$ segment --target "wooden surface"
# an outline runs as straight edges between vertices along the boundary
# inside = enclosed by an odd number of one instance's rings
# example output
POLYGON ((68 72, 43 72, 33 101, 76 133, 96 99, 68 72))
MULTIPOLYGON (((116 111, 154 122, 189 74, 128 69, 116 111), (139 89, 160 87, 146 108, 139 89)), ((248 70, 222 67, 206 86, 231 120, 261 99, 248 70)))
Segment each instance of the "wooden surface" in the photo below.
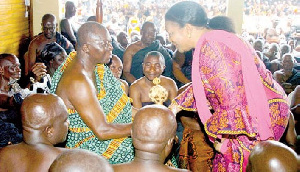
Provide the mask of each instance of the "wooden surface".
MULTIPOLYGON (((29 37, 29 16, 27 19, 25 16, 25 5, 24 0, 0 0, 0 53, 11 53, 16 55, 19 56, 19 47, 21 43, 22 40, 29 37)), ((27 50, 23 50, 21 51, 25 51, 27 50)))

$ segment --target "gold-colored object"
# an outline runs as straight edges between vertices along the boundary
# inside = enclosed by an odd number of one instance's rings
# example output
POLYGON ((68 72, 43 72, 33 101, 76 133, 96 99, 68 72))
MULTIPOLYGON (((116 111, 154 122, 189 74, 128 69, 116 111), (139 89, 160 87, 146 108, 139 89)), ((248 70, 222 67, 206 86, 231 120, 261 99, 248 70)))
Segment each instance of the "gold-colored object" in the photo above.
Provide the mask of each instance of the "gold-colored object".
POLYGON ((163 86, 159 85, 161 81, 160 82, 160 78, 156 78, 152 81, 154 82, 152 83, 156 85, 152 87, 149 92, 149 96, 151 100, 152 101, 156 104, 158 104, 163 105, 163 101, 164 102, 167 100, 168 96, 168 92, 163 86))

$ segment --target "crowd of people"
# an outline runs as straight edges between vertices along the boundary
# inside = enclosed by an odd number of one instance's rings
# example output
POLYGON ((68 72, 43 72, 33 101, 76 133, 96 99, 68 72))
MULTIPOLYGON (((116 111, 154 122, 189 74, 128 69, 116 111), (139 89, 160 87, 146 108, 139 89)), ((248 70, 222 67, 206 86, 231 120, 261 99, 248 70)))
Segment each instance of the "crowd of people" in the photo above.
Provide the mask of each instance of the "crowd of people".
MULTIPOLYGON (((0 54, 0 171, 17 171, 22 168, 26 171, 68 171, 74 169, 85 171, 250 171, 271 171, 275 168, 290 171, 300 170, 300 138, 296 136, 300 131, 300 35, 292 26, 288 32, 281 31, 278 20, 272 20, 272 25, 265 28, 262 34, 245 33, 240 34, 235 31, 234 23, 229 17, 223 16, 226 10, 225 0, 165 2, 147 1, 94 1, 84 0, 81 5, 70 1, 65 2, 65 18, 60 21, 52 14, 45 14, 41 20, 42 30, 31 42, 23 58, 25 62, 22 66, 14 54, 0 54), (76 28, 75 15, 82 4, 97 8, 96 12, 88 18, 81 19, 79 29, 76 28), (60 22, 61 32, 57 31, 58 22, 60 22), (107 14, 118 12, 117 16, 107 14), (114 7, 107 8, 113 3, 114 7)), ((251 15, 256 14, 268 16, 277 10, 283 12, 276 14, 288 16, 296 13, 297 1, 273 1, 245 0, 245 14, 251 15), (270 12, 268 8, 276 5, 270 12)))

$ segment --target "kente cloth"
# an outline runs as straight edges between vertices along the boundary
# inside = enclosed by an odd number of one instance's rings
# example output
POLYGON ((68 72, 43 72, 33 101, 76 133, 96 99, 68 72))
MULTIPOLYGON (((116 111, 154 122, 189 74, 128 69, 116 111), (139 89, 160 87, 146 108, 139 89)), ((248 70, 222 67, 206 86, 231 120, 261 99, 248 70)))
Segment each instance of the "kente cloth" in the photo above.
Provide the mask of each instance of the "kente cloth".
POLYGON ((173 67, 172 60, 169 53, 167 52, 166 48, 163 47, 158 40, 157 40, 152 43, 152 44, 145 48, 140 50, 132 57, 131 68, 130 73, 137 79, 138 79, 144 76, 143 71, 142 63, 143 63, 145 56, 145 55, 151 51, 157 51, 161 53, 165 59, 165 67, 166 65, 164 72, 161 74, 163 75, 171 78, 174 79, 173 72, 173 67))
MULTIPOLYGON (((66 147, 70 149, 79 148, 86 149, 101 155, 107 159, 111 164, 123 163, 132 161, 134 157, 134 150, 131 138, 127 138, 113 139, 101 141, 95 135, 88 127, 81 118, 77 111, 68 109, 70 125, 69 126, 69 134, 68 132, 66 147)), ((121 83, 118 79, 114 77, 109 68, 103 64, 98 64, 95 69, 97 87, 99 104, 100 104, 106 116, 107 123, 117 123, 121 124, 128 123, 132 122, 132 114, 131 116, 132 109, 130 101, 126 94, 121 87, 121 83)), ((58 83, 65 69, 68 65, 71 60, 76 56, 76 52, 72 52, 69 57, 58 69, 53 76, 52 83, 51 92, 55 93, 58 83)))
POLYGON ((289 116, 289 107, 287 103, 287 98, 284 91, 276 81, 272 78, 272 74, 266 69, 263 63, 256 54, 253 48, 235 35, 224 31, 209 31, 201 36, 197 44, 193 58, 192 77, 192 85, 179 95, 173 102, 183 109, 192 110, 196 108, 205 130, 212 142, 214 142, 223 136, 227 136, 222 145, 220 153, 217 153, 213 162, 213 171, 245 171, 250 152, 257 143, 262 140, 274 139, 278 141, 284 132, 288 122, 289 116), (210 112, 209 108, 213 109, 213 113, 210 112))
POLYGON ((0 148, 3 147, 7 146, 10 142, 10 144, 15 144, 19 143, 23 141, 22 133, 21 120, 20 113, 19 115, 18 110, 13 109, 9 109, 9 110, 0 112, 0 148))
POLYGON ((68 54, 73 51, 75 50, 72 44, 68 39, 58 32, 56 32, 56 43, 57 43, 63 48, 64 48, 67 53, 68 54))
POLYGON ((292 75, 284 82, 289 83, 291 83, 293 85, 300 85, 300 72, 299 72, 295 69, 292 70, 292 75))
POLYGON ((206 143, 204 134, 199 130, 193 130, 189 128, 184 128, 183 134, 183 138, 180 144, 179 157, 179 168, 186 169, 193 171, 210 172, 212 168, 212 161, 214 156, 214 152, 212 147, 211 147, 206 143))

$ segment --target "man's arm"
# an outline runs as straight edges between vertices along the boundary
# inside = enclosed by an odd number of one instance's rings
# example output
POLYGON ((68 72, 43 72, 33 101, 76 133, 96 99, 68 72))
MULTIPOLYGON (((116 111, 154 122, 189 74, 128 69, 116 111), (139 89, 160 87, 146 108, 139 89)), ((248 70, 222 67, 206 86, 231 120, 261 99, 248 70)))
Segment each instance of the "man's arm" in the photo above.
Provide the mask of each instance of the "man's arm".
POLYGON ((172 101, 177 95, 178 89, 176 84, 174 80, 170 79, 169 81, 168 79, 167 85, 169 92, 169 96, 168 96, 170 101, 172 101))
POLYGON ((129 89, 129 95, 133 102, 132 103, 133 107, 138 109, 142 107, 141 96, 139 90, 140 89, 138 85, 139 84, 135 82, 135 83, 132 84, 129 89))
POLYGON ((125 51, 123 57, 123 74, 125 78, 128 83, 133 83, 136 79, 130 72, 131 68, 133 55, 136 53, 133 51, 133 47, 131 47, 135 45, 130 45, 125 51))
POLYGON ((76 38, 71 25, 69 21, 70 20, 65 19, 61 21, 61 30, 66 33, 68 34, 66 35, 68 35, 70 39, 69 41, 73 43, 76 43, 76 38))
POLYGON ((104 140, 120 138, 130 136, 131 124, 111 124, 113 123, 108 124, 106 121, 106 117, 98 101, 97 96, 96 90, 92 82, 83 77, 72 78, 73 82, 69 85, 69 89, 65 89, 67 96, 68 100, 70 101, 73 106, 77 111, 85 123, 93 132, 99 140, 104 140))
POLYGON ((191 82, 187 77, 186 79, 186 76, 182 73, 181 68, 183 65, 185 60, 185 56, 184 54, 177 51, 176 51, 173 60, 172 58, 173 64, 173 74, 177 80, 184 84, 191 82))
POLYGON ((31 42, 28 49, 28 57, 24 59, 25 61, 25 76, 27 76, 30 72, 32 68, 32 67, 36 61, 36 51, 38 46, 37 45, 35 42, 35 39, 32 41, 31 42))

